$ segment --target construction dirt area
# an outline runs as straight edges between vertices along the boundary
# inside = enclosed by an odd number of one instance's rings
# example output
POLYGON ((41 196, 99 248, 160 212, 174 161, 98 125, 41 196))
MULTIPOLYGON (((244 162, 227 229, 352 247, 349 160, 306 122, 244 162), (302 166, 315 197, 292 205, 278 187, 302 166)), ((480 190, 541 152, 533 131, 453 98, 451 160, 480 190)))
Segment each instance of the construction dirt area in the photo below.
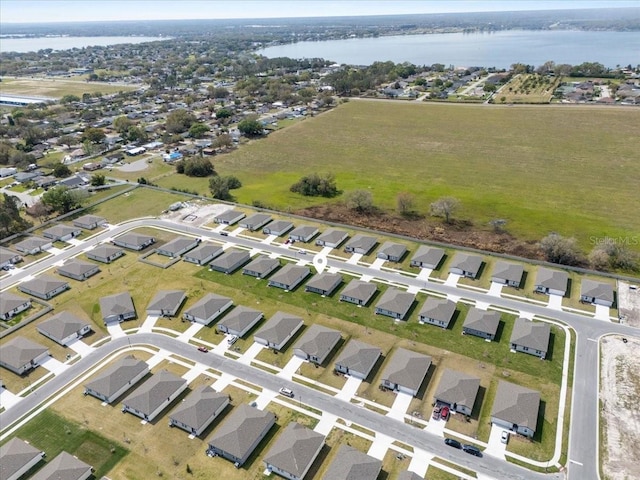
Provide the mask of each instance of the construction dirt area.
POLYGON ((196 200, 188 202, 178 202, 182 205, 176 205, 175 210, 168 210, 163 213, 160 218, 189 226, 200 227, 203 225, 212 223, 215 217, 233 208, 231 205, 223 204, 212 204, 205 202, 196 200))
POLYGON ((640 337, 609 336, 602 339, 601 346, 601 379, 600 395, 602 410, 600 419, 602 432, 600 457, 602 462, 603 480, 627 480, 640 478, 640 406, 640 337))
POLYGON ((617 293, 618 299, 619 318, 621 324, 627 324, 634 327, 640 327, 640 281, 631 283, 620 280, 618 283, 617 293))

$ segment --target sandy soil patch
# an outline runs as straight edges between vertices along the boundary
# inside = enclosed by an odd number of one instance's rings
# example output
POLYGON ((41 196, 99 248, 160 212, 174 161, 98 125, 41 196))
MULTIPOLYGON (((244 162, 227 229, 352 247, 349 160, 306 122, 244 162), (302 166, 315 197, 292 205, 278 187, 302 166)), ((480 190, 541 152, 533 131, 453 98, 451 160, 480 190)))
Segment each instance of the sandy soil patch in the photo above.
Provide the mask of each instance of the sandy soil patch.
POLYGON ((162 219, 172 221, 179 223, 198 227, 212 222, 215 217, 234 207, 226 204, 212 204, 207 202, 195 200, 196 201, 183 202, 183 207, 175 211, 168 211, 161 216, 162 219))
POLYGON ((623 480, 640 477, 640 449, 636 448, 640 441, 640 355, 640 337, 626 337, 626 344, 621 336, 613 336, 602 339, 601 350, 601 386, 600 396, 603 407, 600 420, 604 427, 605 437, 601 453, 603 465, 604 478, 608 480, 623 480))
POLYGON ((123 172, 137 172, 146 170, 148 168, 149 164, 146 159, 140 159, 116 168, 123 172))
POLYGON ((618 281, 618 286, 617 291, 620 323, 626 324, 637 327, 640 327, 640 282, 630 283, 622 281, 618 281))

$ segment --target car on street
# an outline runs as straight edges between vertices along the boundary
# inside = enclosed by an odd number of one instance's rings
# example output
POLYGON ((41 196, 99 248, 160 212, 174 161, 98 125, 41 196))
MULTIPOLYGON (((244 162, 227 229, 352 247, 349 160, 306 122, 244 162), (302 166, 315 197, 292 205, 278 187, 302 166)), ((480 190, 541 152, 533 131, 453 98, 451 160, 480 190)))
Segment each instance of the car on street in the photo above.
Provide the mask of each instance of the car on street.
POLYGON ((441 415, 441 407, 437 406, 433 408, 432 418, 435 420, 439 420, 441 415))
POLYGON ((441 419, 445 420, 448 420, 449 414, 450 412, 449 407, 445 406, 441 408, 441 415, 440 413, 441 419))
POLYGON ((458 441, 453 439, 447 438, 444 441, 445 444, 452 447, 459 449, 463 448, 462 447, 462 444, 458 441))
POLYGON ((209 350, 205 347, 203 346, 201 346, 197 348, 198 350, 199 351, 203 353, 208 353, 209 350))
POLYGON ((476 447, 472 445, 466 444, 462 446, 463 451, 469 454, 473 455, 477 457, 482 457, 482 454, 480 450, 476 447))
POLYGON ((294 396, 294 394, 292 390, 288 388, 284 387, 282 387, 279 389, 279 393, 284 396, 291 398, 295 397, 294 396))
POLYGON ((509 432, 505 430, 503 430, 501 434, 501 443, 506 444, 508 443, 509 437, 509 432))

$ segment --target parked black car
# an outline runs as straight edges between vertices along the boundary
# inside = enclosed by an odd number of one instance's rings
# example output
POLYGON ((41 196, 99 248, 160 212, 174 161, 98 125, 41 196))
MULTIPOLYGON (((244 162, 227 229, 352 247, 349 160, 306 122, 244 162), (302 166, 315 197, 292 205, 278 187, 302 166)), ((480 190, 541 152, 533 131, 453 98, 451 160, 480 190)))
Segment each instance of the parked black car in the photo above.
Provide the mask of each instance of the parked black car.
POLYGON ((462 446, 463 451, 467 453, 478 457, 482 457, 482 454, 480 450, 476 447, 472 445, 466 444, 462 446))
POLYGON ((453 439, 447 438, 444 441, 445 444, 452 447, 459 449, 463 448, 462 447, 462 444, 458 441, 453 439))

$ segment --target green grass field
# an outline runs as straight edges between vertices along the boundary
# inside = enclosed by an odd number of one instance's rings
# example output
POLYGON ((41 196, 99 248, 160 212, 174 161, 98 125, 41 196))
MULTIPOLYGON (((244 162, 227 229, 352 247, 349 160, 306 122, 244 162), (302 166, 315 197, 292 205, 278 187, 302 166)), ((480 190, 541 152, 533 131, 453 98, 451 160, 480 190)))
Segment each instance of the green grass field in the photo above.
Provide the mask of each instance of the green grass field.
POLYGON ((457 217, 471 220, 479 227, 486 228, 491 219, 506 218, 508 231, 526 240, 538 240, 553 231, 577 238, 580 245, 590 251, 593 237, 619 237, 632 235, 640 230, 637 202, 637 183, 640 173, 633 125, 640 121, 640 111, 620 108, 527 106, 486 106, 350 101, 329 112, 291 126, 215 160, 216 169, 222 175, 235 174, 244 183, 242 188, 233 192, 239 202, 250 204, 255 200, 286 211, 329 201, 324 198, 303 197, 289 192, 289 187, 303 175, 314 172, 333 172, 340 190, 369 189, 378 207, 393 210, 398 192, 407 191, 415 195, 417 212, 428 215, 429 204, 442 196, 456 196, 463 205, 457 217))
POLYGON ((44 78, 11 78, 3 77, 0 85, 0 89, 4 94, 21 95, 29 95, 56 98, 61 98, 66 95, 75 95, 80 97, 85 93, 93 94, 99 92, 103 94, 117 93, 123 91, 128 91, 136 89, 136 86, 130 86, 112 85, 105 83, 88 82, 78 79, 44 78))

